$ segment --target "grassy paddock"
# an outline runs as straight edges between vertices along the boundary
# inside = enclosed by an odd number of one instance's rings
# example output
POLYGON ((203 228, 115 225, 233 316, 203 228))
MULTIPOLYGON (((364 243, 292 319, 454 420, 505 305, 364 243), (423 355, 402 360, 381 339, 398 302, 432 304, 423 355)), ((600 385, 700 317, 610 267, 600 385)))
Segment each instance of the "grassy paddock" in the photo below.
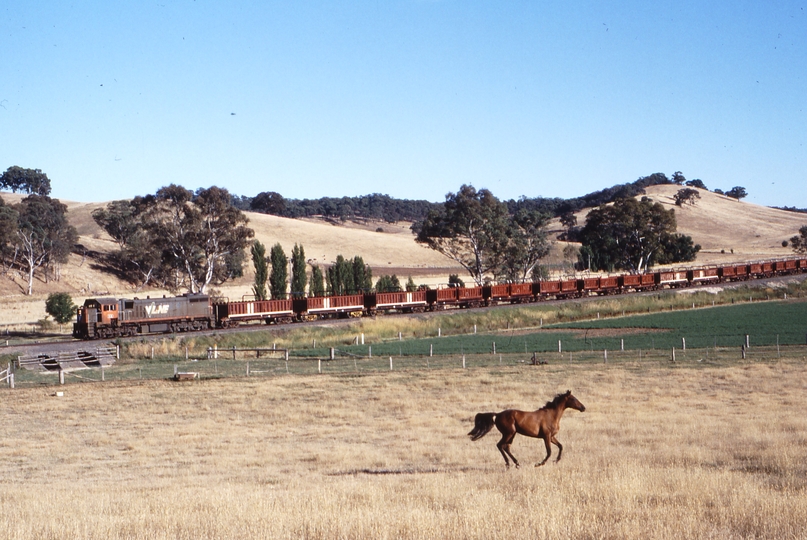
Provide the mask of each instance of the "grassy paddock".
POLYGON ((0 449, 0 536, 4 539, 356 538, 803 538, 807 525, 807 419, 801 412, 807 381, 807 370, 802 358, 782 358, 775 362, 722 365, 634 362, 500 366, 313 376, 297 375, 172 383, 167 381, 117 382, 65 386, 63 398, 44 388, 3 389, 4 417, 0 449), (505 472, 493 433, 473 444, 466 438, 476 412, 536 408, 567 387, 588 407, 586 413, 568 412, 562 422, 563 461, 537 469, 531 467, 544 456, 541 443, 518 436, 512 450, 525 467, 505 472))

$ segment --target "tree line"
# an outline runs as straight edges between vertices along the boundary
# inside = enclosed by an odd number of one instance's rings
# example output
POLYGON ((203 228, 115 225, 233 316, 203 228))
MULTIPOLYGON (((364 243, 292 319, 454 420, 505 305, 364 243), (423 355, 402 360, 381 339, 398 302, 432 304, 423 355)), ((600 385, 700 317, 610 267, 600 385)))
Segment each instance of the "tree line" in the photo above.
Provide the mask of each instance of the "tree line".
MULTIPOLYGON (((374 194, 357 197, 306 199, 289 199, 274 191, 263 191, 252 197, 232 195, 233 205, 240 209, 292 218, 323 216, 344 220, 358 218, 383 220, 391 223, 398 221, 424 221, 431 211, 440 211, 442 204, 421 200, 396 199, 388 195, 374 194)), ((677 171, 670 177, 661 172, 638 178, 635 182, 618 185, 570 199, 537 197, 533 198, 523 197, 517 200, 509 199, 506 203, 509 213, 515 214, 522 210, 530 212, 539 212, 557 217, 610 203, 616 200, 643 195, 647 186, 672 184, 707 190, 706 184, 700 179, 687 180, 682 171, 677 171)), ((748 196, 744 187, 736 186, 728 190, 716 189, 713 192, 739 199, 748 196)))
POLYGON ((345 220, 354 218, 375 219, 393 223, 399 221, 414 221, 423 219, 429 211, 439 205, 423 200, 396 199, 387 195, 373 194, 357 197, 347 197, 335 198, 325 197, 317 199, 288 199, 273 191, 259 193, 254 198, 236 197, 236 205, 242 209, 291 218, 323 216, 345 220))
MULTIPOLYGON (((362 256, 355 256, 351 259, 346 259, 342 254, 338 255, 335 262, 324 271, 317 265, 312 265, 310 281, 307 274, 307 265, 304 247, 295 243, 290 258, 286 256, 284 249, 280 243, 273 245, 267 257, 265 245, 256 240, 252 243, 251 250, 252 260, 255 271, 254 295, 257 300, 297 298, 314 296, 348 295, 369 292, 399 292, 404 290, 397 275, 381 275, 374 286, 371 266, 364 263, 362 256), (286 271, 291 265, 291 275, 286 271)), ((406 288, 407 292, 418 289, 410 275, 406 288)))

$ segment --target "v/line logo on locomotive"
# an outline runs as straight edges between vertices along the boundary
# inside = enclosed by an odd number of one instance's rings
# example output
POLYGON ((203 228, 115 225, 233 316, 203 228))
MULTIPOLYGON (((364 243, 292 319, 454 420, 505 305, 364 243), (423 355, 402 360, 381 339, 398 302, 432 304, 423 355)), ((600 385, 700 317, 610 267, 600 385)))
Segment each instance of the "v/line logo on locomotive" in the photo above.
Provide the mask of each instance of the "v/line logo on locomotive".
POLYGON ((486 306, 509 303, 526 303, 554 299, 577 298, 584 296, 619 294, 649 290, 670 289, 745 280, 807 272, 807 257, 758 262, 679 269, 663 269, 647 274, 628 274, 543 281, 531 283, 493 284, 476 287, 453 287, 404 292, 380 293, 361 293, 352 295, 271 300, 244 300, 231 302, 224 298, 211 298, 207 295, 185 295, 156 301, 148 299, 138 300, 107 298, 89 299, 77 311, 77 321, 74 325, 73 336, 80 339, 96 339, 152 333, 171 333, 230 327, 251 321, 278 324, 337 317, 359 317, 378 313, 401 312, 407 313, 486 306))
POLYGON ((169 312, 169 304, 160 304, 158 305, 153 302, 149 305, 145 306, 145 311, 147 316, 150 317, 157 315, 167 315, 169 312))

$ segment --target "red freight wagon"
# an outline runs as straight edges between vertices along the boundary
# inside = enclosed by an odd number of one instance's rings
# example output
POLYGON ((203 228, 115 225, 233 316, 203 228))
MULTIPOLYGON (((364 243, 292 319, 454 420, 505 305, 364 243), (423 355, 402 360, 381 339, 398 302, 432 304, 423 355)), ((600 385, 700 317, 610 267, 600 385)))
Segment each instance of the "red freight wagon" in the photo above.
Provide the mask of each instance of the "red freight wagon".
POLYGON ((655 274, 656 278, 656 285, 661 287, 665 286, 673 288, 688 284, 687 271, 660 271, 655 274))
POLYGON ((607 293, 615 292, 619 285, 618 282, 618 278, 614 276, 615 277, 600 277, 600 291, 607 293))
POLYGON ((578 289, 583 292, 589 292, 587 293, 595 292, 599 291, 600 285, 600 278, 584 278, 578 280, 578 289))
POLYGON ((640 275, 636 274, 626 274, 618 277, 619 284, 621 288, 640 288, 642 284, 642 280, 640 275))
POLYGON ((507 284, 498 284, 496 285, 488 285, 483 287, 483 296, 485 300, 494 302, 502 300, 509 301, 510 299, 510 286, 507 284))
POLYGON ((528 301, 533 297, 533 288, 532 283, 513 283, 509 285, 509 294, 512 302, 528 301))
POLYGON ((578 283, 576 279, 571 279, 569 280, 561 280, 560 284, 561 288, 561 295, 568 296, 577 295, 579 290, 578 287, 578 283))
POLYGON ((653 287, 656 283, 657 274, 654 273, 650 274, 643 274, 640 276, 641 280, 641 288, 649 288, 653 287))
POLYGON ((389 292, 370 294, 364 294, 365 306, 370 312, 399 310, 408 312, 415 311, 423 311, 427 306, 427 291, 411 291, 389 292))
POLYGON ((542 295, 554 295, 559 293, 561 289, 561 285, 560 281, 542 281, 538 283, 538 293, 542 295))
POLYGON ((355 295, 348 295, 321 297, 313 297, 294 299, 294 311, 301 317, 307 319, 347 314, 353 316, 360 316, 364 310, 364 294, 357 294, 355 295))
POLYGON ((483 294, 482 287, 460 287, 458 290, 458 296, 457 296, 459 303, 463 306, 474 306, 481 305, 483 301, 483 294))
POLYGON ((292 299, 282 299, 280 300, 249 300, 221 303, 216 303, 214 307, 217 319, 224 325, 238 324, 240 322, 259 320, 263 320, 268 323, 277 322, 291 322, 294 316, 292 299))
POLYGON ((454 304, 457 300, 457 291, 460 289, 456 287, 451 287, 447 288, 443 288, 430 290, 427 291, 427 301, 430 306, 434 307, 435 305, 448 304, 454 304))
POLYGON ((727 266, 722 266, 718 268, 718 276, 725 281, 730 281, 736 279, 737 276, 736 267, 732 265, 727 266))
POLYGON ((687 271, 687 278, 691 283, 696 284, 706 283, 720 280, 719 279, 717 268, 705 268, 701 269, 695 269, 687 271))

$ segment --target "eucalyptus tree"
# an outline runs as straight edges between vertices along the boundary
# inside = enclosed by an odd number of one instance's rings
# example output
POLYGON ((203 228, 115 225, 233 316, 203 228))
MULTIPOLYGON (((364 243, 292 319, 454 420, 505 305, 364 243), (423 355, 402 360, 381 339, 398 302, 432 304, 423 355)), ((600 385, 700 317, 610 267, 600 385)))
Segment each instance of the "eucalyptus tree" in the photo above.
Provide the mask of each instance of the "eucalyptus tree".
POLYGON ((478 285, 482 284, 486 274, 494 273, 499 267, 504 250, 508 243, 509 217, 507 206, 499 200, 487 189, 476 190, 473 186, 463 184, 458 192, 447 194, 445 204, 438 210, 431 210, 419 227, 417 241, 422 243, 448 257, 464 267, 478 285))
POLYGON ((27 294, 32 295, 35 271, 44 266, 46 267, 54 263, 63 263, 67 261, 70 253, 78 238, 77 230, 67 222, 67 207, 58 200, 44 195, 31 194, 14 207, 18 215, 17 228, 14 240, 15 246, 27 275, 27 294))
POLYGON ((588 213, 586 223, 579 235, 582 243, 580 259, 583 266, 609 271, 616 269, 628 270, 635 273, 643 273, 656 262, 678 262, 682 260, 692 260, 700 247, 693 245, 690 237, 676 233, 676 222, 674 210, 667 210, 659 203, 655 203, 645 198, 639 201, 632 197, 618 200, 610 205, 604 205, 588 213))

